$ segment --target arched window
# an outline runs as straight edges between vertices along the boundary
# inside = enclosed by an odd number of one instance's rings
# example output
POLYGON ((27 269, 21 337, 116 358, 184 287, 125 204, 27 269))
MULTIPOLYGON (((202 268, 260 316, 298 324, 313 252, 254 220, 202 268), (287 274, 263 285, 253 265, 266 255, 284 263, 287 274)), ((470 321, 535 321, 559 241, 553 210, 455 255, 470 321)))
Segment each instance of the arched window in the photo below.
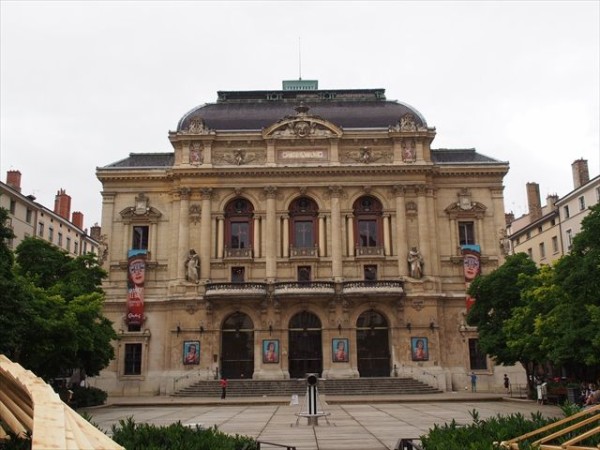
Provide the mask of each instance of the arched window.
POLYGON ((357 249, 366 248, 375 248, 382 247, 382 206, 379 200, 372 196, 363 196, 356 200, 353 206, 355 221, 355 227, 356 245, 357 249))
POLYGON ((225 245, 227 252, 226 256, 243 256, 250 257, 253 244, 253 205, 246 199, 240 197, 234 199, 228 203, 225 209, 225 223, 226 227, 225 236, 225 245))
POLYGON ((291 244, 291 256, 317 256, 306 254, 307 249, 316 249, 316 244, 318 241, 318 207, 315 201, 308 197, 304 196, 294 199, 289 208, 291 244))

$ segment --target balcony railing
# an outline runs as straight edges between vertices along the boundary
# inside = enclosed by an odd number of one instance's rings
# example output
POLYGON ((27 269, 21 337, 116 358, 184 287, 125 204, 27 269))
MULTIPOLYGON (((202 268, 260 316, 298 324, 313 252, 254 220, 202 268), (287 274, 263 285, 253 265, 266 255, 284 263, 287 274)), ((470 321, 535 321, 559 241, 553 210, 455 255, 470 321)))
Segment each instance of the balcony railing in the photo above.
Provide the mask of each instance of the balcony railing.
POLYGON ((253 253, 251 248, 224 248, 224 257, 232 259, 252 259, 253 253))
POLYGON ((370 256, 370 257, 374 256, 383 257, 385 254, 384 247, 380 246, 355 246, 355 253, 357 257, 370 256))
POLYGON ((216 296, 239 295, 250 295, 254 296, 259 295, 266 295, 267 290, 266 283, 247 282, 245 283, 210 283, 206 284, 206 296, 216 296))
POLYGON ((323 281, 306 281, 302 282, 296 281, 292 281, 288 282, 278 282, 274 284, 274 292, 276 295, 297 294, 335 294, 335 287, 333 282, 323 281))
POLYGON ((393 280, 382 280, 372 281, 363 280, 359 281, 347 281, 342 283, 342 294, 357 294, 372 293, 376 292, 382 294, 392 294, 396 295, 404 293, 403 285, 404 285, 403 281, 393 280))
POLYGON ((296 247, 290 246, 290 257, 295 258, 306 258, 308 257, 315 258, 319 256, 318 251, 318 246, 310 247, 296 247))

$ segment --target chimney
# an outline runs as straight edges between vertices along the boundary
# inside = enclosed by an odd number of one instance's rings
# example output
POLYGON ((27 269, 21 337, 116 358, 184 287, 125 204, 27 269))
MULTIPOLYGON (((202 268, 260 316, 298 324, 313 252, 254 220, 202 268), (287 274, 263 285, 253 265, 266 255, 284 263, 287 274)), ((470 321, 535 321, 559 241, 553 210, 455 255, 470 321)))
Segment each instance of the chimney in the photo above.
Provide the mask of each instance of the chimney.
POLYGON ((532 182, 526 184, 527 191, 527 195, 529 210, 530 221, 532 222, 542 217, 541 199, 540 199, 539 184, 532 182))
POLYGON ((573 176, 574 190, 585 184, 589 181, 589 175, 588 164, 587 160, 583 159, 579 159, 572 163, 572 170, 573 176))
POLYGON ((91 227, 90 228, 90 237, 95 240, 98 241, 100 241, 101 235, 101 227, 96 223, 91 227))
POLYGON ((546 199, 547 205, 551 211, 555 209, 555 205, 559 198, 557 194, 549 194, 546 199))
POLYGON ((21 190, 21 172, 17 170, 9 170, 11 171, 7 171, 6 182, 7 185, 20 192, 21 190))
POLYGON ((71 198, 69 195, 67 195, 64 189, 60 189, 57 193, 55 199, 54 212, 67 220, 70 218, 71 198))
POLYGON ((514 213, 512 212, 508 213, 505 213, 505 222, 506 226, 509 226, 515 219, 514 213))
POLYGON ((80 229, 83 230, 83 226, 84 218, 83 213, 82 213, 78 211, 72 213, 72 221, 73 225, 74 225, 80 229))

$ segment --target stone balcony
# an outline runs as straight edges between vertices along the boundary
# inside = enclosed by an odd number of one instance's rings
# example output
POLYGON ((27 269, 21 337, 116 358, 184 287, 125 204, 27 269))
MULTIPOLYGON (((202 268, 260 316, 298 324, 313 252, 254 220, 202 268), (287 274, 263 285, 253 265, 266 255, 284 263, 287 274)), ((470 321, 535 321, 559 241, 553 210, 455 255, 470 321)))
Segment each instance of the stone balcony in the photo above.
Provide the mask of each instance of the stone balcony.
POLYGON ((363 295, 376 293, 381 296, 402 296, 404 293, 404 282, 399 280, 383 280, 371 281, 361 280, 359 281, 346 281, 342 283, 342 294, 347 296, 356 295, 363 295))
POLYGON ((273 289, 273 293, 278 296, 293 295, 331 295, 335 294, 335 285, 333 282, 325 281, 306 281, 302 282, 294 281, 288 282, 280 282, 274 283, 273 289))
POLYGON ((207 283, 205 289, 205 296, 215 298, 222 297, 227 298, 232 296, 259 297, 265 296, 267 293, 267 283, 247 282, 243 282, 241 283, 207 283))

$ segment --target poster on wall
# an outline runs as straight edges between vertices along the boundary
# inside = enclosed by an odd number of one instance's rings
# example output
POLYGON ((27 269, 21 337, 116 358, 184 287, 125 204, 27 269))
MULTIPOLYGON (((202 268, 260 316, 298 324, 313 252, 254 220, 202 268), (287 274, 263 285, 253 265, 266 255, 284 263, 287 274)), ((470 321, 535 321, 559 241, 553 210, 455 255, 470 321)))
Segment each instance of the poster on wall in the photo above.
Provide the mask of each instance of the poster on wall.
MULTIPOLYGON (((467 292, 474 279, 480 274, 480 257, 481 253, 479 245, 464 245, 461 247, 463 258, 463 262, 465 285, 467 292)), ((466 307, 468 313, 475 300, 474 298, 466 294, 466 307)))
POLYGON ((332 356, 333 362, 348 362, 348 338, 336 338, 332 340, 332 356))
POLYGON ((412 361, 426 361, 429 359, 428 354, 428 338, 424 337, 411 337, 411 345, 412 361))
POLYGON ((195 365, 199 364, 200 358, 200 341, 184 341, 183 346, 183 363, 186 365, 195 365))
POLYGON ((144 294, 145 274, 147 255, 147 250, 128 250, 128 287, 127 312, 126 321, 128 325, 141 325, 144 320, 144 294))
POLYGON ((279 363, 279 340, 263 340, 263 363, 279 363))

